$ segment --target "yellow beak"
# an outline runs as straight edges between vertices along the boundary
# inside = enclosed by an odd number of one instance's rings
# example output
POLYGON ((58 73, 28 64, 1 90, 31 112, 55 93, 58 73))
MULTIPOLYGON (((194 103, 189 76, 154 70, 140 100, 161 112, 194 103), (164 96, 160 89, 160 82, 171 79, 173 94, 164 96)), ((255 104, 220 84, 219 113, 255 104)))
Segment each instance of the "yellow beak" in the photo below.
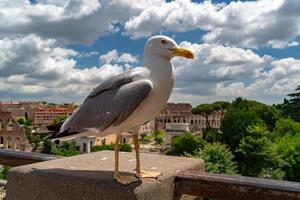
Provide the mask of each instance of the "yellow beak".
POLYGON ((179 48, 176 47, 172 49, 169 49, 174 52, 175 56, 179 56, 184 57, 189 59, 193 59, 194 57, 194 56, 193 52, 187 49, 179 47, 179 48))

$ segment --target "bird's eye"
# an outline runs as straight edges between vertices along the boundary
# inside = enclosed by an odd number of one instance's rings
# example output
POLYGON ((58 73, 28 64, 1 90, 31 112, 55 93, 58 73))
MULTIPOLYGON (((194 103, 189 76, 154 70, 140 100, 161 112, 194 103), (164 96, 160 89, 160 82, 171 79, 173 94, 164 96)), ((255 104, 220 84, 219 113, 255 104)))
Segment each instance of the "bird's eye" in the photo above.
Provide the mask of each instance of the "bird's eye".
POLYGON ((165 40, 161 40, 161 44, 166 45, 167 43, 167 41, 165 40))

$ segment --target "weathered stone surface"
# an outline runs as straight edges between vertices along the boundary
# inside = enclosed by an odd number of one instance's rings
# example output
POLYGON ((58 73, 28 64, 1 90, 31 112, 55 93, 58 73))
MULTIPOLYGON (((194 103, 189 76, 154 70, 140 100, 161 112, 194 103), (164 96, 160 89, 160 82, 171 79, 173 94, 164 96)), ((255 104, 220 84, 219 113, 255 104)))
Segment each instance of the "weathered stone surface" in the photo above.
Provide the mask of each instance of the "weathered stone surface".
MULTIPOLYGON (((146 178, 140 182, 131 184, 127 186, 122 185, 113 181, 114 155, 113 151, 104 151, 82 155, 34 164, 13 168, 10 172, 8 177, 7 200, 117 200, 121 199, 156 200, 165 200, 172 199, 173 182, 173 178, 175 174, 182 170, 187 170, 191 169, 204 171, 204 165, 203 161, 199 159, 178 157, 146 154, 141 154, 141 161, 143 169, 155 171, 159 171, 163 173, 158 179, 146 178)), ((122 174, 130 174, 134 175, 135 161, 135 157, 134 153, 120 153, 120 170, 122 174)))

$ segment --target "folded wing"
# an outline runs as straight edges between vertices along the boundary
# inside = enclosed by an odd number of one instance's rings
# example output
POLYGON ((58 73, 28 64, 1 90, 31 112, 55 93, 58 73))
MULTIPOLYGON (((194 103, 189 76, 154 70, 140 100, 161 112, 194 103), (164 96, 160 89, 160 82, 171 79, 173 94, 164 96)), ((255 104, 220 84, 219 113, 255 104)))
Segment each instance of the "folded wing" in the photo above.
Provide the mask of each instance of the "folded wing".
POLYGON ((65 121, 60 130, 59 134, 55 135, 55 137, 61 137, 74 134, 91 128, 95 128, 101 131, 111 126, 116 126, 128 118, 141 103, 142 103, 152 90, 152 84, 150 80, 144 79, 135 80, 130 74, 122 74, 109 79, 101 84, 90 93, 83 103, 81 107, 77 110, 65 121))

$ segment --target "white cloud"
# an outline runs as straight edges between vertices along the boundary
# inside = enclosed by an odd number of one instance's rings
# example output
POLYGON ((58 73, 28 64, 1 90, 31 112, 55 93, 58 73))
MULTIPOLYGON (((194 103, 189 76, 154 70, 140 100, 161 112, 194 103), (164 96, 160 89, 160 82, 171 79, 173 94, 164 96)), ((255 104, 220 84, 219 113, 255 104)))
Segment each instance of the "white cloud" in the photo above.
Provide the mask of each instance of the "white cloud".
POLYGON ((136 56, 134 56, 128 53, 120 53, 115 49, 110 51, 105 54, 101 55, 99 58, 99 60, 101 64, 116 63, 130 63, 135 64, 133 63, 138 63, 138 57, 136 56))
POLYGON ((250 1, 240 2, 242 1, 234 1, 228 4, 215 4, 210 1, 205 1, 200 3, 192 2, 189 0, 176 0, 171 2, 166 2, 150 6, 142 11, 139 15, 133 17, 125 23, 125 34, 135 38, 150 36, 152 33, 166 30, 176 32, 184 32, 196 29, 207 31, 203 38, 206 43, 213 43, 237 46, 242 47, 256 47, 266 45, 276 48, 283 48, 289 46, 294 46, 299 44, 293 39, 300 35, 300 5, 297 1, 281 0, 272 0, 250 1))
POLYGON ((137 14, 148 6, 159 1, 160 0, 148 0, 142 1, 120 0, 113 1, 99 0, 75 0, 60 1, 54 0, 40 0, 35 4, 31 4, 28 0, 8 1, 0 1, 0 36, 25 35, 33 33, 44 38, 54 38, 58 41, 65 43, 72 43, 91 44, 99 37, 118 30, 118 24, 122 24, 132 16, 137 14))
POLYGON ((84 52, 85 51, 81 52, 80 52, 77 57, 80 58, 88 58, 92 57, 100 55, 99 54, 99 52, 95 51, 88 51, 84 52))
POLYGON ((89 68, 80 69, 76 67, 76 61, 72 58, 80 54, 73 50, 56 46, 55 40, 51 39, 45 40, 35 35, 30 35, 25 37, 17 37, 12 39, 6 38, 0 40, 0 87, 1 99, 20 99, 24 98, 31 99, 41 99, 57 101, 81 101, 93 87, 95 87, 108 77, 121 73, 129 66, 115 64, 105 64, 101 66, 96 66, 89 68))
POLYGON ((16 1, 0 1, 0 36, 25 35, 33 33, 44 38, 55 38, 58 42, 69 43, 91 44, 100 36, 104 36, 111 33, 125 29, 123 34, 136 38, 150 36, 151 34, 163 31, 182 32, 198 29, 206 31, 202 39, 207 43, 213 43, 232 46, 252 48, 266 45, 276 48, 282 48, 300 45, 295 40, 300 34, 300 5, 297 1, 283 0, 235 1, 228 4, 222 3, 214 3, 211 1, 206 1, 198 3, 190 0, 177 0, 169 2, 162 0, 116 0, 112 1, 100 0, 91 0, 87 1, 81 0, 69 0, 65 1, 51 0, 39 0, 36 4, 32 4, 27 0, 20 0, 16 1))
MULTIPOLYGON (((177 58, 172 61, 176 69, 176 84, 172 95, 171 100, 176 101, 186 101, 191 102, 195 105, 200 103, 222 99, 230 100, 239 96, 260 100, 269 103, 277 102, 281 101, 286 94, 294 90, 296 85, 300 85, 300 60, 292 58, 276 59, 266 55, 260 56, 250 50, 233 47, 226 47, 221 45, 201 44, 183 42, 179 45, 192 49, 196 56, 195 60, 188 60, 181 58, 177 58)), ((54 101, 81 101, 91 89, 99 84, 105 79, 109 77, 123 72, 128 68, 132 68, 131 64, 135 64, 138 58, 126 53, 121 54, 116 49, 100 56, 102 62, 101 66, 96 66, 88 68, 80 69, 76 66, 77 62, 73 58, 81 54, 73 50, 57 46, 56 40, 50 39, 43 39, 35 35, 30 35, 25 37, 5 38, 0 40, 0 85, 1 99, 30 99, 54 101)))
POLYGON ((292 58, 276 59, 267 55, 263 56, 258 55, 252 51, 233 47, 225 47, 220 45, 202 44, 193 44, 184 42, 179 45, 192 49, 196 56, 195 60, 190 61, 180 58, 178 58, 173 61, 176 71, 176 83, 174 92, 171 99, 174 100, 178 99, 180 100, 185 98, 195 104, 222 99, 230 100, 240 96, 269 103, 274 103, 281 102, 288 93, 294 91, 295 87, 300 84, 300 60, 292 58))

